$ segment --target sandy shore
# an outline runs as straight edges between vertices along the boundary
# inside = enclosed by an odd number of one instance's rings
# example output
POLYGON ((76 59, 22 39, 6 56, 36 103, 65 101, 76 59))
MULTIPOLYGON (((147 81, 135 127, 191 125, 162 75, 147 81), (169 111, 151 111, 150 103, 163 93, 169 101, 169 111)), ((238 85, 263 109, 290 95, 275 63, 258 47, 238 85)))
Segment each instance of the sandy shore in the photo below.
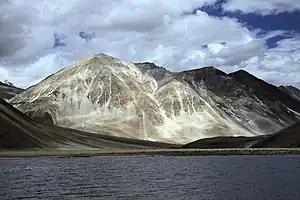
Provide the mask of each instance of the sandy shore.
POLYGON ((300 148, 282 148, 278 149, 272 148, 258 148, 254 149, 250 148, 248 149, 236 148, 234 149, 160 149, 138 150, 77 150, 67 150, 43 149, 39 150, 9 151, 0 151, 0 157, 34 157, 43 156, 66 157, 79 157, 102 156, 127 156, 144 155, 153 156, 157 155, 170 156, 206 156, 219 155, 223 156, 236 155, 300 155, 300 148))

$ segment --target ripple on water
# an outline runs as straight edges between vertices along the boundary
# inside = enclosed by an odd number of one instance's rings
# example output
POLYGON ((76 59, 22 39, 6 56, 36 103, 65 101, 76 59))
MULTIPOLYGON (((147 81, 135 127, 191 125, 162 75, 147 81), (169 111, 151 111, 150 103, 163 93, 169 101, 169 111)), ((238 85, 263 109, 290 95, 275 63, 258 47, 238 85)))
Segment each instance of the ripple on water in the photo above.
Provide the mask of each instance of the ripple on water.
POLYGON ((131 157, 101 157, 79 158, 31 158, 9 159, 0 159, 0 194, 2 200, 19 199, 124 199, 220 199, 247 199, 258 200, 269 199, 300 200, 300 156, 243 156, 183 157, 168 157, 160 156, 156 157, 138 156, 131 157))

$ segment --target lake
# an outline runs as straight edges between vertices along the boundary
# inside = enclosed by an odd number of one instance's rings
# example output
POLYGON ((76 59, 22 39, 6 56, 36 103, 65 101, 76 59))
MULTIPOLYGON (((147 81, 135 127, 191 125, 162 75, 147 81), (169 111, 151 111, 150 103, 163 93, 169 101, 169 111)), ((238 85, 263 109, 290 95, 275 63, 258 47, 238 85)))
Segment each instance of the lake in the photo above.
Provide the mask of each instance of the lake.
POLYGON ((51 157, 23 158, 0 158, 0 199, 4 200, 19 199, 81 199, 182 199, 233 200, 238 199, 265 200, 300 200, 300 156, 206 156, 200 157, 132 156, 125 157, 109 156, 101 157, 75 158, 55 158, 51 157))

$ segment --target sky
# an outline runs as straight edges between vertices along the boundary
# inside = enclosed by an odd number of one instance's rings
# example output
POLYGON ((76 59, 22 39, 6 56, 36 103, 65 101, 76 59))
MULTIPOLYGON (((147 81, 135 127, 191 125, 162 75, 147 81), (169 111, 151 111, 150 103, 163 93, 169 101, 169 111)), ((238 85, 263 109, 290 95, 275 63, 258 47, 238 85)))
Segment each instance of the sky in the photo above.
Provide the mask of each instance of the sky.
POLYGON ((300 89, 300 0, 151 0, 42 0, 0 0, 0 81, 8 80, 18 87, 26 88, 71 63, 92 54, 105 53, 127 61, 140 62, 153 62, 172 71, 179 71, 207 66, 214 66, 228 73, 241 69, 246 70, 259 78, 276 85, 294 85, 300 89))

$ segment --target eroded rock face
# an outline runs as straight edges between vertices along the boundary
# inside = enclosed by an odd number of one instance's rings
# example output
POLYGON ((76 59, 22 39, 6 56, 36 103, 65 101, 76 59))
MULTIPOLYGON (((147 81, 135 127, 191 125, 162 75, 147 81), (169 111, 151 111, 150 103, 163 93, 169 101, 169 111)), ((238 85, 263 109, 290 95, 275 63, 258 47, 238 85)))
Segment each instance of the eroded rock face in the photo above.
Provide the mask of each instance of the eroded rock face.
POLYGON ((105 131, 111 135, 148 140, 181 143, 186 143, 202 138, 220 136, 236 136, 240 135, 247 136, 258 135, 271 133, 294 122, 300 118, 300 110, 286 106, 283 101, 280 108, 263 101, 253 94, 241 83, 232 76, 211 67, 179 73, 173 73, 149 63, 129 63, 103 54, 99 54, 77 62, 48 77, 38 84, 29 88, 14 98, 10 102, 23 112, 37 119, 65 127, 94 132, 105 131), (283 109, 291 114, 279 118, 283 109))
POLYGON ((3 84, 0 80, 0 98, 7 100, 13 97, 23 91, 23 90, 14 86, 13 85, 13 84, 7 81, 6 80, 3 84))
POLYGON ((199 69, 182 72, 180 76, 201 95, 204 86, 207 96, 206 98, 211 100, 210 105, 215 106, 215 108, 223 117, 228 118, 228 117, 253 133, 259 135, 273 133, 285 127, 298 121, 300 114, 300 103, 298 101, 275 86, 267 83, 264 81, 259 79, 245 71, 241 70, 230 74, 227 74, 213 67, 206 67, 199 69))

